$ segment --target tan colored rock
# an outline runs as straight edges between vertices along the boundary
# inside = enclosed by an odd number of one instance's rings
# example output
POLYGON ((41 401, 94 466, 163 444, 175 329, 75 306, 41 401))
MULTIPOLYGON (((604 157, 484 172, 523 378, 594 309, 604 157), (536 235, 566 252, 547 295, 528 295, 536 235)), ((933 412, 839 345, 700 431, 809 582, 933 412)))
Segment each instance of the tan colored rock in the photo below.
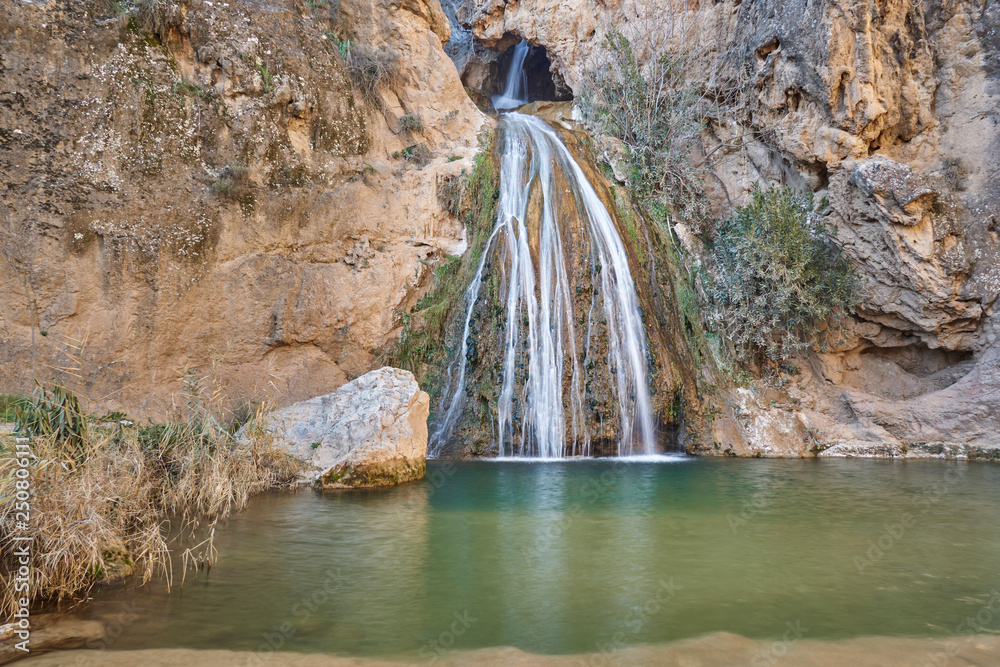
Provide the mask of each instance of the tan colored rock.
POLYGON ((266 428, 277 435, 279 443, 292 455, 306 462, 308 469, 303 479, 325 488, 348 488, 385 486, 422 478, 425 470, 428 435, 429 396, 420 390, 411 372, 383 366, 344 385, 333 393, 303 401, 278 411, 267 417, 266 428))
POLYGON ((19 650, 15 645, 24 640, 17 633, 17 623, 0 624, 0 664, 5 664, 41 654, 49 651, 82 648, 85 644, 103 637, 105 629, 102 623, 91 620, 82 620, 48 614, 35 614, 30 619, 30 636, 28 644, 29 653, 19 650))
POLYGON ((0 246, 24 250, 29 294, 14 267, 0 255, 0 392, 31 391, 32 320, 39 380, 54 375, 90 396, 90 409, 122 408, 160 418, 170 413, 181 370, 190 366, 211 374, 234 401, 268 394, 280 405, 327 392, 370 369, 442 257, 465 251, 465 225, 450 216, 437 198, 437 184, 469 167, 487 118, 472 105, 442 47, 450 31, 437 2, 353 0, 312 8, 295 1, 221 3, 192 0, 153 3, 159 14, 114 18, 109 5, 94 4, 92 12, 69 12, 59 4, 0 0, 3 85, 0 108, 0 246), (351 81, 331 32, 350 21, 358 48, 382 49, 395 65, 395 74, 378 89, 385 111, 366 103, 351 81), (398 132, 398 117, 408 113, 420 116, 424 131, 398 132), (393 158, 394 152, 425 144, 427 162, 393 158))

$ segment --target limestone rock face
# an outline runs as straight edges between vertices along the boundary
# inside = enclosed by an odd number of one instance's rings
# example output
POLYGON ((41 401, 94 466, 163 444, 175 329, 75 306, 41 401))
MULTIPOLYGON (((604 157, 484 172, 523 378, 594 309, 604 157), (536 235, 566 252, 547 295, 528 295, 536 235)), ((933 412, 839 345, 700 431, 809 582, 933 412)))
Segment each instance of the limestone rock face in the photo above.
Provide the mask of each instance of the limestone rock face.
POLYGON ((425 470, 428 436, 429 395, 420 390, 411 372, 384 366, 368 373, 342 386, 335 392, 300 402, 276 412, 268 418, 267 428, 274 432, 290 453, 309 464, 308 480, 327 488, 347 488, 385 486, 422 478, 425 470))
MULTIPOLYGON (((1000 9, 995 3, 888 0, 874 4, 800 0, 694 2, 687 0, 519 0, 466 0, 455 12, 456 19, 481 43, 500 50, 522 38, 545 48, 554 68, 577 95, 583 92, 584 73, 597 62, 603 38, 612 23, 626 35, 653 35, 691 58, 690 75, 708 91, 738 90, 734 107, 709 123, 702 149, 713 171, 720 216, 745 201, 754 182, 811 188, 843 247, 869 285, 863 305, 832 344, 795 361, 798 371, 783 389, 723 390, 723 409, 706 438, 688 445, 695 452, 774 456, 850 453, 889 456, 925 452, 964 456, 968 448, 1000 447, 1000 415, 995 398, 1000 375, 995 358, 1000 347, 1000 213, 1000 9)), ((685 244, 697 256, 697 243, 685 244)))
POLYGON ((438 184, 470 167, 486 117, 472 104, 443 48, 449 24, 436 1, 354 0, 318 4, 292 0, 213 2, 202 0, 25 2, 0 0, 0 247, 12 252, 0 254, 0 393, 31 390, 33 355, 40 380, 54 374, 87 394, 94 410, 123 409, 154 417, 168 416, 184 368, 209 369, 234 401, 269 394, 280 406, 330 391, 371 368, 441 259, 464 252, 465 228, 437 199, 438 184), (378 54, 392 72, 377 85, 378 103, 368 100, 351 75, 337 31, 350 25, 352 49, 378 54), (423 129, 401 129, 401 117, 417 116, 423 129))

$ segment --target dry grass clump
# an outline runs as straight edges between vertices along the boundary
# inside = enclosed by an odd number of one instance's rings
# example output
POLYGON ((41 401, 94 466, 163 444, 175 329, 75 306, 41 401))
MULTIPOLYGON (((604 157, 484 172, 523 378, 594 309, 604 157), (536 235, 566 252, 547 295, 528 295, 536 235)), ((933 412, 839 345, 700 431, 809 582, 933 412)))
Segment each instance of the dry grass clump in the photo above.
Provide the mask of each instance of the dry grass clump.
POLYGON ((346 66, 351 79, 363 96, 365 100, 375 108, 381 110, 384 104, 378 88, 390 84, 398 75, 398 64, 396 55, 385 48, 372 48, 365 45, 347 42, 347 48, 341 51, 345 56, 346 66))
MULTIPOLYGON (((216 521, 243 508, 254 493, 292 484, 299 470, 299 463, 274 447, 273 438, 259 425, 263 410, 260 406, 241 428, 223 428, 211 415, 213 410, 200 403, 196 392, 187 419, 168 424, 138 426, 119 414, 104 422, 78 424, 87 435, 81 451, 78 440, 56 430, 30 437, 30 446, 35 458, 30 463, 31 505, 26 530, 21 526, 14 485, 17 462, 14 436, 0 436, 0 578, 4 587, 0 599, 0 615, 9 616, 23 593, 15 592, 17 535, 31 535, 30 595, 34 601, 57 601, 79 598, 101 580, 133 573, 144 583, 158 573, 173 582, 173 555, 181 555, 182 573, 190 566, 210 565, 215 556, 211 541, 216 521)), ((36 400, 32 410, 54 409, 36 400)), ((47 417, 60 424, 62 417, 57 411, 47 417)), ((26 432, 22 414, 17 437, 26 432)))

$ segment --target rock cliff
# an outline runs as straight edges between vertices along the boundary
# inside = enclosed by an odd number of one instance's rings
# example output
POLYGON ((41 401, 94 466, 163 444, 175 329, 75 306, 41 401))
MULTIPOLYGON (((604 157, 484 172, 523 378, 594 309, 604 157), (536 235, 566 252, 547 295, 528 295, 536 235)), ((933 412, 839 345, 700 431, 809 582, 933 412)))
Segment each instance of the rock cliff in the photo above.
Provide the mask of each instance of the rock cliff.
MULTIPOLYGON (((1000 66, 1000 8, 995 3, 888 0, 867 4, 799 0, 725 1, 711 4, 673 0, 633 2, 586 0, 467 0, 454 11, 459 27, 481 44, 501 51, 522 38, 546 49, 554 73, 579 95, 611 24, 626 34, 654 34, 691 58, 690 74, 712 95, 736 93, 739 102, 710 123, 699 158, 709 158, 721 215, 745 199, 753 183, 782 183, 809 188, 828 201, 827 218, 869 285, 865 302, 830 347, 806 356, 786 388, 724 389, 725 406, 709 437, 689 442, 693 451, 772 455, 804 455, 820 452, 963 454, 1000 445, 1000 382, 997 302, 1000 286, 1000 66)), ((687 248, 694 258, 702 251, 695 240, 687 248)), ((453 37, 452 51, 466 43, 453 37)), ((680 228, 679 238, 693 238, 680 228)))
POLYGON ((87 393, 96 408, 118 406, 155 416, 167 413, 182 368, 212 370, 235 400, 268 392, 281 404, 328 392, 377 364, 376 355, 399 324, 399 317, 440 258, 463 253, 465 228, 440 205, 436 185, 469 165, 477 145, 477 133, 487 120, 470 101, 443 47, 451 32, 437 1, 297 0, 234 2, 144 0, 140 2, 1 0, 0 10, 0 245, 0 392, 31 391, 32 357, 39 379, 56 376, 87 393))

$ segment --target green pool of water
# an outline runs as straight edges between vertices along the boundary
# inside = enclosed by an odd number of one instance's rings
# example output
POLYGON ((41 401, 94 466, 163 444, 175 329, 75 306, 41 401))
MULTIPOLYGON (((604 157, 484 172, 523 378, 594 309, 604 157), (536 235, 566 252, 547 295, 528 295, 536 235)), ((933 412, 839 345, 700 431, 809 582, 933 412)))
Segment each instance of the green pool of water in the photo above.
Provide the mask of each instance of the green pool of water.
MULTIPOLYGON (((426 481, 381 491, 273 494, 261 497, 217 531, 218 564, 168 595, 159 584, 102 593, 88 614, 118 623, 103 644, 115 649, 177 647, 431 657, 439 650, 511 645, 537 653, 600 652, 630 644, 672 641, 721 630, 760 639, 783 636, 791 628, 810 640, 873 636, 946 637, 987 605, 1000 585, 1000 468, 990 464, 928 461, 889 462, 845 460, 682 460, 670 462, 430 462, 426 481)), ((994 619, 980 634, 1000 626, 1000 613, 994 619)))

